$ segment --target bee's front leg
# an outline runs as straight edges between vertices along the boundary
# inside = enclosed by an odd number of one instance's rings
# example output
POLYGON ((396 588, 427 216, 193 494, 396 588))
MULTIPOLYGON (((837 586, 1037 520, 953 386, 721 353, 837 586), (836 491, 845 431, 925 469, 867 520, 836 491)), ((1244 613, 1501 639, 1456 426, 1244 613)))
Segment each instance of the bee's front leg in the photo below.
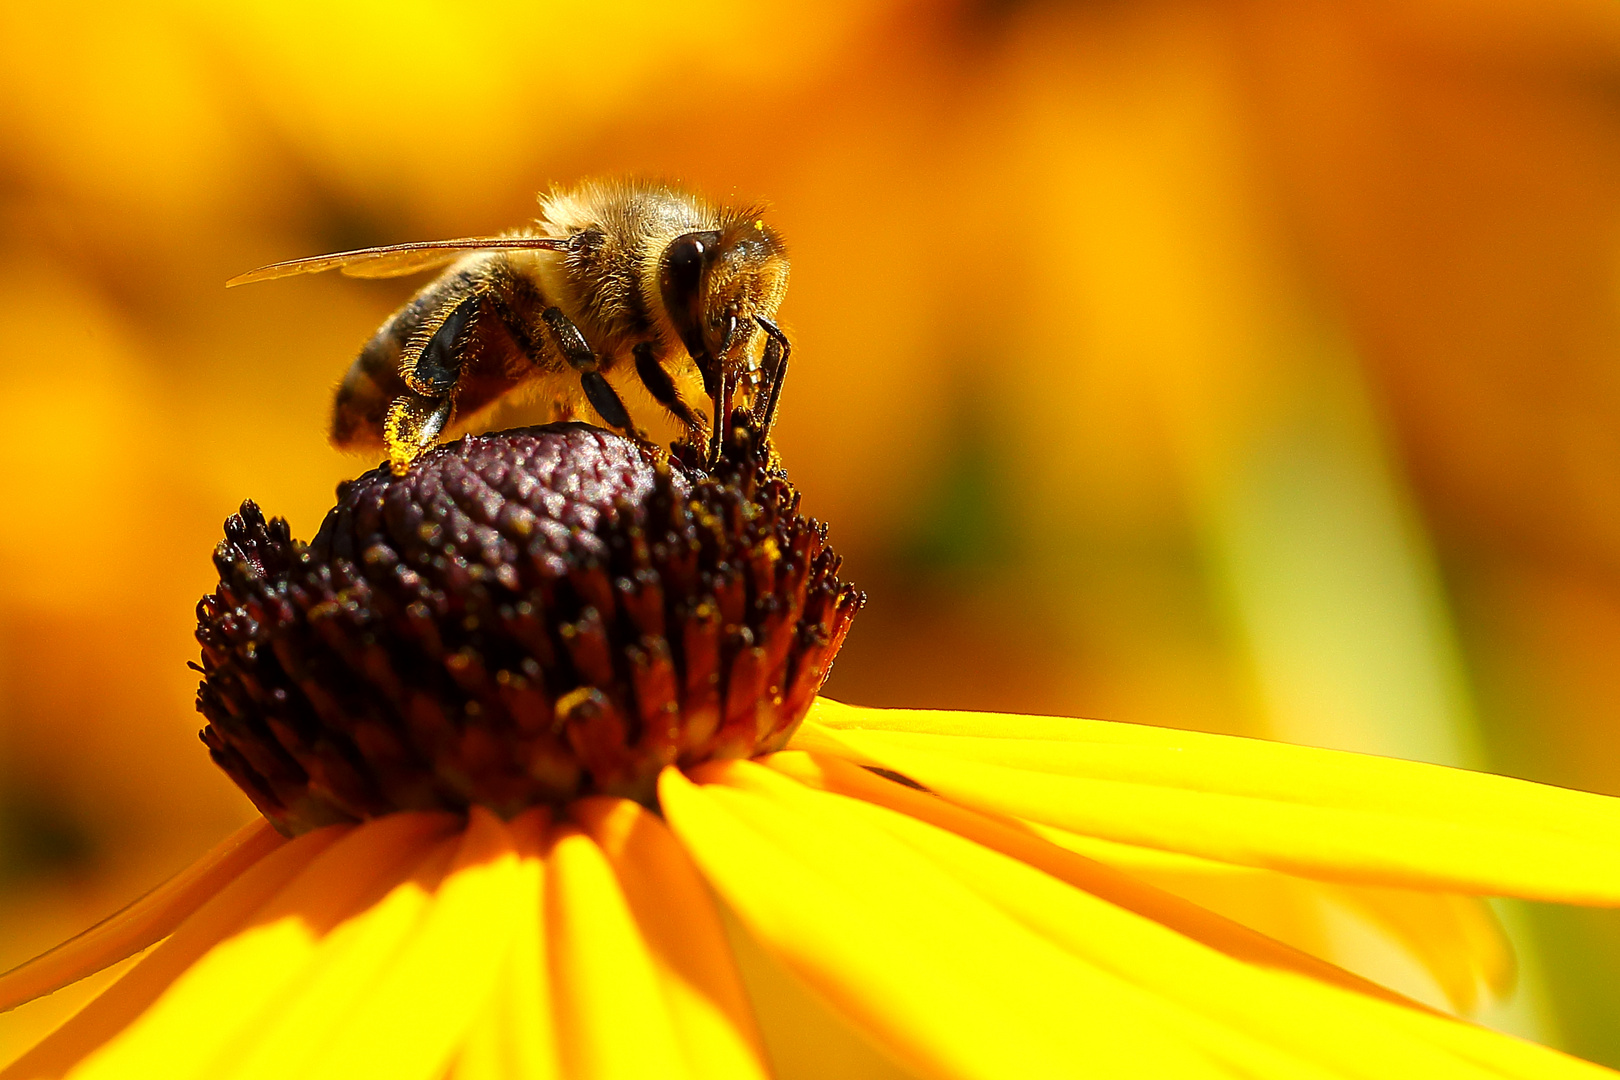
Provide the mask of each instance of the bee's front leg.
POLYGON ((541 315, 563 357, 580 376, 582 388, 589 402, 607 424, 645 442, 645 435, 632 426, 626 407, 617 392, 600 373, 598 360, 576 325, 558 307, 545 308, 541 315))
POLYGON ((737 383, 737 373, 721 368, 717 377, 717 383, 712 400, 716 419, 711 426, 710 450, 707 468, 712 472, 716 470, 722 458, 726 433, 731 423, 734 399, 737 383))
POLYGON ((755 316, 755 320, 768 336, 762 366, 767 383, 766 396, 762 404, 756 401, 755 418, 762 436, 768 436, 773 425, 791 353, 791 345, 786 336, 773 321, 762 316, 755 316))

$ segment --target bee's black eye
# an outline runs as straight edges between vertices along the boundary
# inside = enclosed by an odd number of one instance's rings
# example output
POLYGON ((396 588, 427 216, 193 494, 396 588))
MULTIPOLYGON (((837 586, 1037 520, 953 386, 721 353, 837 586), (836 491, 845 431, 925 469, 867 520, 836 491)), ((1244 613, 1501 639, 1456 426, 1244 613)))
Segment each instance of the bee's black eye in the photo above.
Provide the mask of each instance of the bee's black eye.
POLYGON ((683 307, 695 300, 701 284, 703 269, 718 241, 718 232, 697 232, 683 235, 670 242, 666 249, 661 263, 660 286, 667 303, 683 307))
POLYGON ((668 243, 660 263, 660 287, 663 303, 669 318, 694 359, 707 353, 700 326, 701 292, 705 267, 714 257, 719 239, 718 231, 687 233, 668 243))

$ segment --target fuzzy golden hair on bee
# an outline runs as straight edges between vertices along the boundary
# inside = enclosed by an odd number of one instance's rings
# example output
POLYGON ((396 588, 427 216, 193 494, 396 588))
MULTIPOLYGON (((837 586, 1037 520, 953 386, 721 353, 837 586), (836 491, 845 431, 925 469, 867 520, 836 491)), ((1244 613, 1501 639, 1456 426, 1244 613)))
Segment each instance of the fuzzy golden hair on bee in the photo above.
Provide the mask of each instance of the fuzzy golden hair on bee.
POLYGON ((744 212, 731 220, 722 219, 715 265, 710 270, 711 290, 725 299, 711 306, 710 319, 721 320, 729 311, 749 317, 757 313, 769 315, 777 310, 785 296, 788 281, 789 261, 785 243, 777 233, 765 225, 762 207, 744 212))
POLYGON ((445 268, 379 329, 360 351, 335 393, 331 437, 339 448, 383 449, 399 472, 450 429, 467 427, 518 389, 552 402, 563 419, 587 406, 608 426, 644 438, 607 375, 628 371, 694 440, 706 437, 717 454, 721 433, 708 417, 727 418, 738 404, 752 409, 765 432, 769 430, 791 347, 774 320, 788 286, 788 252, 761 205, 719 206, 670 183, 605 178, 542 193, 539 214, 531 224, 498 236, 399 244, 271 264, 231 280, 232 285, 330 269, 357 276, 382 277, 445 268), (679 386, 689 370, 700 375, 711 413, 689 404, 679 386))

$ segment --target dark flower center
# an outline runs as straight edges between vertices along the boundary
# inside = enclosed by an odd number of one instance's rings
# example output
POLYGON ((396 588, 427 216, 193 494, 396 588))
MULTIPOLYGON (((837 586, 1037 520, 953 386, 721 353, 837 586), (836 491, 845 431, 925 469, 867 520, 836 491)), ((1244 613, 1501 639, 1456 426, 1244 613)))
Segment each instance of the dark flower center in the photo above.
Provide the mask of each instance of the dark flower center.
POLYGON ((503 814, 600 791, 650 802, 662 766, 768 753, 788 741, 823 682, 864 595, 842 582, 823 526, 798 514, 798 494, 766 459, 742 413, 713 477, 687 446, 662 460, 637 444, 584 424, 559 424, 467 438, 428 452, 402 477, 381 467, 339 487, 338 501, 309 545, 294 541, 284 520, 267 520, 250 500, 228 522, 215 558, 221 584, 198 605, 203 739, 214 759, 284 833, 406 810, 485 805, 503 814))

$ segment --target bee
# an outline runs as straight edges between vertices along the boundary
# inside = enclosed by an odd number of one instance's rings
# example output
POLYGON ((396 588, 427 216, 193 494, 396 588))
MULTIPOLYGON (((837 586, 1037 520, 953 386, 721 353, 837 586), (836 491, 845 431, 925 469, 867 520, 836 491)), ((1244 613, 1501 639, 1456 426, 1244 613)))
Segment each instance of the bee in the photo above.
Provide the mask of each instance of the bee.
POLYGON ((744 390, 762 432, 771 428, 791 349, 775 318, 787 286, 789 262, 783 242, 755 208, 719 208, 670 185, 628 181, 593 181, 540 196, 541 212, 530 225, 498 236, 397 244, 274 263, 232 278, 227 287, 332 269, 357 277, 394 277, 451 264, 390 317, 360 351, 336 390, 329 438, 338 449, 384 450, 395 473, 402 473, 450 427, 468 427, 519 387, 550 393, 554 419, 573 419, 587 403, 608 426, 644 440, 606 374, 628 367, 655 400, 698 440, 707 432, 710 461, 718 459, 723 424, 744 390), (674 373, 695 364, 716 422, 684 400, 674 373))

